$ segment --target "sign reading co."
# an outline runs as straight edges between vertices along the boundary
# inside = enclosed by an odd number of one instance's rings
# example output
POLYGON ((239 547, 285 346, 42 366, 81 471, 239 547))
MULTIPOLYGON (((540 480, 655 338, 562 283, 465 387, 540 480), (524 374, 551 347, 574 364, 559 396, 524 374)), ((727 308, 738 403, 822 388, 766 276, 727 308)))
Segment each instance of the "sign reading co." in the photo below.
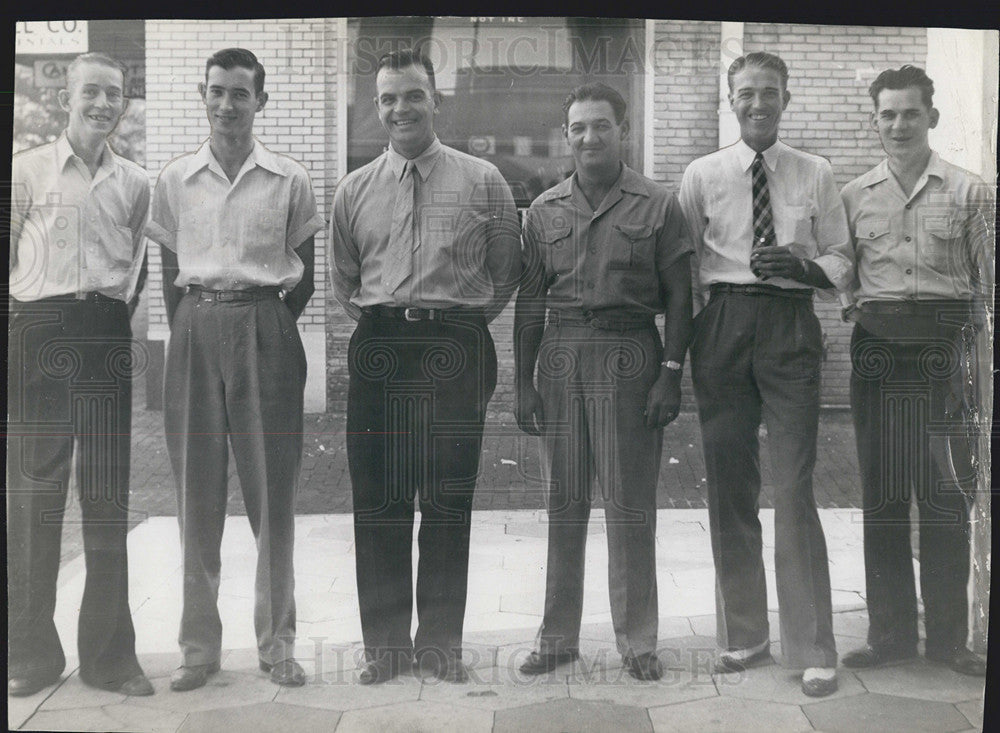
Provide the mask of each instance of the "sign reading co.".
MULTIPOLYGON (((44 59, 34 61, 33 67, 34 73, 34 85, 38 88, 66 88, 66 74, 70 59, 44 59)), ((140 98, 145 96, 145 66, 143 62, 138 60, 123 60, 126 69, 125 78, 125 96, 129 98, 140 98)))
POLYGON ((69 20, 56 20, 52 21, 21 21, 16 24, 15 54, 72 53, 83 53, 88 51, 88 36, 87 21, 69 20))

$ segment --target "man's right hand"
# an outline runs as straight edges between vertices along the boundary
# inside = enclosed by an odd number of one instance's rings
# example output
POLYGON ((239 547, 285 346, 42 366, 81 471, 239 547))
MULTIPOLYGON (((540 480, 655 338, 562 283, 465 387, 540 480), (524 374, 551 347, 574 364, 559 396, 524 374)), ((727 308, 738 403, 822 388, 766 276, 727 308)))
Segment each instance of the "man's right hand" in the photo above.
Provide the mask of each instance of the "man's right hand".
POLYGON ((531 435, 541 436, 544 417, 541 397, 533 385, 529 385, 517 388, 515 412, 517 423, 521 430, 531 435))

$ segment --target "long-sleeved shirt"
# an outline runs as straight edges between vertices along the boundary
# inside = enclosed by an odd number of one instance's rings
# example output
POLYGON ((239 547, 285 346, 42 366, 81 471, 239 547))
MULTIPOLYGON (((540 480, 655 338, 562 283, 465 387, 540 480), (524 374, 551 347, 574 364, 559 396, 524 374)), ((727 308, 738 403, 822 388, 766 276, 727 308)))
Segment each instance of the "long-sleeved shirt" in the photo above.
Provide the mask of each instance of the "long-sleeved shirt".
POLYGON ((435 308, 472 307, 482 309, 489 320, 501 311, 515 290, 520 270, 519 227, 513 198, 503 177, 493 164, 444 146, 437 139, 415 160, 414 244, 411 274, 392 293, 382 284, 382 272, 390 255, 390 234, 395 203, 406 159, 391 148, 372 162, 346 176, 337 186, 331 216, 329 249, 334 293, 350 316, 357 319, 363 307, 378 305, 435 308))
MULTIPOLYGON (((692 162, 684 172, 679 198, 694 241, 695 305, 704 305, 710 284, 718 282, 746 284, 763 282, 751 271, 750 262, 753 240, 752 165, 756 152, 741 141, 692 162)), ((763 152, 777 245, 788 245, 796 256, 812 260, 821 268, 837 290, 848 287, 853 270, 852 248, 846 218, 829 163, 826 159, 791 148, 780 140, 763 152)), ((765 284, 785 288, 809 287, 791 279, 770 278, 765 284)), ((833 298, 834 292, 827 292, 824 297, 833 298)))
POLYGON ((977 297, 992 297, 993 251, 992 223, 995 219, 995 203, 992 190, 976 175, 943 160, 934 152, 909 196, 905 194, 884 160, 870 171, 848 183, 842 193, 854 246, 857 269, 848 294, 857 303, 873 300, 970 299, 977 297))
POLYGON ((260 286, 277 286, 290 291, 302 279, 304 265, 294 250, 324 227, 308 174, 302 165, 286 156, 275 154, 255 140, 252 150, 234 180, 230 182, 206 141, 197 151, 175 158, 161 172, 155 188, 147 236, 177 253, 179 273, 173 284, 179 287, 196 285, 211 289, 237 290, 260 286))
POLYGON ((11 240, 10 253, 10 295, 18 301, 32 301, 49 297, 81 295, 90 291, 128 302, 136 293, 145 251, 143 232, 149 204, 149 183, 146 171, 136 164, 117 155, 105 144, 98 169, 92 177, 83 160, 76 155, 64 132, 56 141, 15 155, 12 160, 11 240))

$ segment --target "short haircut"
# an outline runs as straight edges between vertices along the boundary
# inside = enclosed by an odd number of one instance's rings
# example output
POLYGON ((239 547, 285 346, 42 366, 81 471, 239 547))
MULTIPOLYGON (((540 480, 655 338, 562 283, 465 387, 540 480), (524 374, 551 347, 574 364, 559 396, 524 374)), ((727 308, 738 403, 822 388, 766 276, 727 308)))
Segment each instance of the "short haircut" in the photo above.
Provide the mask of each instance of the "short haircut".
POLYGON ((123 88, 126 71, 126 67, 119 61, 105 54, 97 52, 88 52, 77 56, 67 67, 66 82, 68 87, 71 79, 81 65, 88 63, 106 66, 121 72, 123 79, 123 88))
POLYGON ((898 69, 888 69, 881 72, 872 83, 869 88, 869 93, 877 111, 879 93, 885 89, 896 90, 901 90, 911 87, 916 87, 920 90, 923 103, 929 110, 933 105, 934 84, 922 68, 907 64, 898 69))
POLYGON ((575 88, 569 93, 564 102, 562 107, 564 114, 564 122, 568 125, 568 113, 570 108, 574 103, 587 100, 598 101, 606 101, 612 106, 616 124, 622 124, 625 118, 627 108, 626 101, 618 91, 604 83, 596 82, 582 85, 575 88))
POLYGON ((236 67, 245 68, 252 71, 256 95, 260 95, 263 91, 265 78, 265 71, 263 66, 251 51, 240 48, 226 48, 215 53, 207 59, 205 72, 207 84, 209 70, 215 65, 227 71, 236 67))
POLYGON ((405 48, 385 54, 379 58, 376 73, 385 68, 396 70, 406 69, 412 66, 422 66, 428 77, 432 91, 436 90, 434 69, 432 61, 420 51, 409 48, 405 48))
POLYGON ((787 65, 779 56, 766 52, 752 52, 736 59, 729 67, 727 77, 729 91, 732 92, 734 87, 734 79, 736 75, 748 67, 756 67, 773 70, 778 73, 781 81, 782 88, 786 90, 789 76, 787 65))

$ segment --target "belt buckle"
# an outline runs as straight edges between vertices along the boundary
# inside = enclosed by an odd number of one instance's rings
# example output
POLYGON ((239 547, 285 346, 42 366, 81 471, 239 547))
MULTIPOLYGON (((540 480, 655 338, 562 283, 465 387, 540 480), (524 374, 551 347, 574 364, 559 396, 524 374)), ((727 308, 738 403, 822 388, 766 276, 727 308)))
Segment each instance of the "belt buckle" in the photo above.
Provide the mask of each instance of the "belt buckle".
POLYGON ((420 308, 412 307, 406 307, 403 312, 404 320, 409 322, 413 322, 421 320, 418 316, 411 315, 411 312, 421 310, 420 308))
POLYGON ((221 302, 227 302, 235 300, 234 293, 226 291, 219 291, 214 294, 216 301, 221 302))

